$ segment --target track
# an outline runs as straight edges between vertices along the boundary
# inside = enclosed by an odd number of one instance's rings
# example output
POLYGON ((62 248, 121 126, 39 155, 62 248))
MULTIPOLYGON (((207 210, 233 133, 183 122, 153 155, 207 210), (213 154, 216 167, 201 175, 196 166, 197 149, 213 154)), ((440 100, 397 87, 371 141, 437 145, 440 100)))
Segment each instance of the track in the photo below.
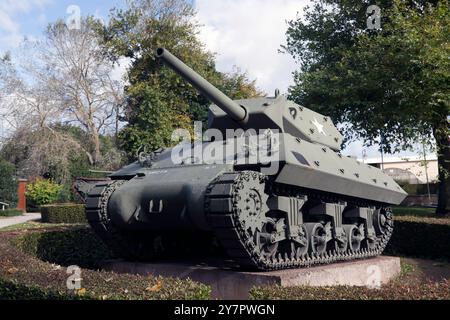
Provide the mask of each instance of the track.
MULTIPOLYGON (((382 253, 391 236, 393 228, 392 214, 388 210, 390 219, 387 225, 386 232, 378 237, 374 248, 362 248, 355 251, 348 249, 342 253, 337 250, 329 250, 323 254, 309 252, 300 254, 296 252, 289 254, 276 253, 270 257, 265 256, 255 242, 254 235, 243 225, 238 206, 241 200, 241 191, 245 183, 249 181, 249 176, 266 181, 264 177, 255 172, 236 172, 234 173, 225 173, 209 186, 207 193, 206 207, 211 223, 215 230, 215 234, 226 249, 228 254, 241 265, 249 268, 263 270, 274 270, 292 268, 306 267, 315 265, 373 257, 382 253), (217 203, 221 203, 221 207, 230 209, 221 212, 215 208, 217 203)), ((284 193, 293 196, 300 191, 294 187, 282 186, 276 186, 268 192, 284 193)), ((330 195, 307 194, 308 197, 329 201, 334 197, 330 195)), ((302 197, 305 194, 297 194, 302 197)))

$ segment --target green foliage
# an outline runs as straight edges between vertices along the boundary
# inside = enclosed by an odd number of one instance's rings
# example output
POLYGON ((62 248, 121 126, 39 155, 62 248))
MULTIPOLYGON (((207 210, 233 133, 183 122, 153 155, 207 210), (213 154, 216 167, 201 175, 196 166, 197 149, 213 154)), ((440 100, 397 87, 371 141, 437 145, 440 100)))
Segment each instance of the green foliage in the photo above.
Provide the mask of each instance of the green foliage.
POLYGON ((107 251, 101 252, 104 248, 93 232, 86 228, 68 228, 51 231, 47 236, 45 230, 34 231, 20 234, 16 231, 12 233, 4 232, 0 233, 0 299, 64 299, 77 300, 81 299, 110 300, 171 300, 210 299, 211 288, 205 285, 188 280, 116 273, 86 269, 81 269, 82 275, 82 290, 68 291, 66 285, 67 277, 66 268, 56 264, 42 261, 39 257, 66 265, 68 264, 89 266, 96 265, 102 259, 108 256, 107 251), (42 235, 33 235, 44 232, 42 235))
POLYGON ((21 284, 17 281, 13 281, 5 280, 0 278, 0 300, 61 300, 74 300, 78 297, 70 297, 69 295, 59 292, 55 292, 51 290, 41 287, 34 285, 25 285, 21 284))
POLYGON ((406 276, 406 275, 410 274, 415 271, 415 269, 414 265, 407 263, 408 262, 401 261, 401 271, 400 276, 406 276))
POLYGON ((342 130, 347 139, 360 138, 370 145, 379 141, 379 137, 383 134, 385 151, 389 152, 411 147, 413 143, 434 136, 437 143, 440 187, 439 198, 439 212, 450 211, 450 147, 448 140, 450 129, 447 117, 450 113, 450 63, 447 55, 450 50, 449 1, 420 1, 414 2, 399 0, 377 2, 382 11, 382 30, 367 30, 365 11, 371 2, 348 0, 316 0, 303 19, 291 21, 287 34, 288 40, 286 50, 301 61, 301 69, 295 75, 295 84, 290 91, 291 98, 321 113, 332 116, 338 122, 351 124, 342 130))
POLYGON ((60 223, 87 223, 85 212, 85 206, 82 204, 57 204, 55 205, 47 205, 41 206, 42 222, 47 223, 59 224, 60 223))
POLYGON ((37 257, 42 260, 48 262, 64 266, 77 265, 84 268, 98 268, 100 263, 105 260, 112 258, 112 253, 107 247, 90 228, 82 227, 63 231, 35 232, 25 235, 17 240, 16 243, 23 251, 37 257))
POLYGON ((435 214, 435 210, 434 208, 420 207, 393 207, 393 212, 395 216, 409 216, 430 217, 435 217, 434 212, 435 214))
POLYGON ((98 31, 103 37, 106 50, 114 59, 124 56, 132 59, 132 64, 128 74, 130 85, 126 88, 127 102, 125 117, 128 123, 120 134, 121 147, 127 151, 130 158, 134 157, 138 150, 143 151, 144 146, 148 151, 172 145, 171 136, 174 129, 181 128, 191 129, 193 120, 206 122, 208 106, 210 102, 176 74, 153 57, 157 47, 165 47, 213 84, 233 98, 251 97, 262 94, 255 88, 254 82, 249 81, 244 73, 237 72, 230 74, 224 74, 215 70, 214 56, 207 52, 197 36, 199 26, 194 22, 195 15, 191 2, 184 0, 169 0, 157 1, 137 0, 127 10, 114 10, 109 23, 106 27, 99 26, 98 31))
POLYGON ((62 190, 62 186, 50 180, 43 179, 39 178, 34 182, 27 185, 26 196, 37 205, 44 205, 53 203, 57 201, 61 190, 62 190))
POLYGON ((8 209, 4 210, 0 210, 0 217, 8 217, 21 216, 23 214, 21 210, 13 209, 8 209))
POLYGON ((403 216, 395 218, 394 231, 392 237, 385 250, 387 254, 418 257, 436 259, 445 259, 450 260, 450 219, 446 218, 436 219, 437 218, 414 217, 403 216))
POLYGON ((12 164, 0 158, 0 202, 4 202, 10 204, 10 207, 14 207, 17 203, 17 193, 18 183, 15 177, 15 166, 12 164))
MULTIPOLYGON (((365 30, 365 11, 368 5, 367 1, 315 1, 316 5, 308 11, 306 22, 299 20, 291 22, 288 33, 288 49, 293 55, 303 59, 302 70, 296 73, 295 80, 296 84, 291 90, 291 97, 320 112, 332 115, 339 122, 347 121, 351 123, 356 135, 371 142, 376 142, 382 129, 386 143, 385 150, 396 149, 416 140, 421 134, 430 134, 449 113, 448 83, 450 74, 448 61, 449 41, 448 2, 440 1, 438 6, 427 6, 422 10, 405 5, 403 1, 381 1, 382 16, 386 18, 382 22, 382 31, 365 30), (331 3, 336 10, 326 9, 323 3, 331 3), (367 117, 368 111, 372 116, 367 117)), ((353 134, 347 130, 346 134, 353 134)))

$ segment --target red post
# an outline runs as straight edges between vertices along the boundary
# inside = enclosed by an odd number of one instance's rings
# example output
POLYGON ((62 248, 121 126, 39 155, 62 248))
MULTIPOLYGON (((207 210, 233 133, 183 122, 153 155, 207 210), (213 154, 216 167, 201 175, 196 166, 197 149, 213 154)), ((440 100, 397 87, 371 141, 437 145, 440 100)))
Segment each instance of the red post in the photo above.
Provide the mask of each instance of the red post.
POLYGON ((18 202, 17 209, 22 210, 22 212, 26 212, 26 197, 25 195, 27 183, 28 181, 25 179, 19 179, 18 182, 18 202))

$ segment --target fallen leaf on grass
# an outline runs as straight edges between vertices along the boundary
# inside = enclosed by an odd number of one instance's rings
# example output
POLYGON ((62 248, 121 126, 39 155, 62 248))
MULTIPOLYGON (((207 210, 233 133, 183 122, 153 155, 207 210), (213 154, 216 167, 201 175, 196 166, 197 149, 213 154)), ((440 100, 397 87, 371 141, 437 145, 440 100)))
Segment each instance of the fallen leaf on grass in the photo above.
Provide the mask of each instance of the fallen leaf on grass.
POLYGON ((76 294, 79 296, 84 296, 86 293, 86 289, 84 288, 80 288, 82 289, 77 290, 76 294))
POLYGON ((158 281, 156 284, 150 287, 150 286, 145 289, 147 291, 153 292, 157 292, 161 290, 162 286, 162 281, 158 281))
POLYGON ((17 273, 19 270, 18 268, 14 267, 10 268, 7 270, 8 273, 13 274, 17 273))
POLYGON ((52 271, 56 271, 61 269, 61 266, 56 264, 52 264, 51 267, 52 265, 52 271))

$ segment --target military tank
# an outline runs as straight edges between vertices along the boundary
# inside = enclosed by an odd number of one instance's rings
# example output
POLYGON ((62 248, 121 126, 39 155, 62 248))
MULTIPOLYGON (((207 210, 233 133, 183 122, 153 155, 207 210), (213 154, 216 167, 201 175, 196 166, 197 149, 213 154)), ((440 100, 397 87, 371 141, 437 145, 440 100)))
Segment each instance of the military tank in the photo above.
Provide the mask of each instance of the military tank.
POLYGON ((302 267, 377 256, 382 253, 393 232, 393 215, 389 206, 399 204, 407 195, 396 182, 379 169, 339 153, 343 138, 329 117, 322 115, 288 100, 277 92, 275 96, 233 101, 164 48, 159 48, 154 55, 182 77, 213 103, 209 110, 209 128, 226 137, 228 132, 241 132, 229 138, 218 139, 206 138, 202 148, 219 150, 225 147, 227 141, 245 141, 225 156, 216 156, 214 161, 206 161, 194 155, 199 142, 182 142, 173 148, 163 149, 141 156, 139 160, 110 175, 111 180, 98 183, 88 194, 86 202, 86 215, 91 226, 117 254, 127 259, 147 261, 157 259, 168 246, 176 251, 192 239, 200 239, 196 244, 200 250, 211 241, 199 235, 212 235, 225 250, 228 257, 240 267, 261 270, 271 270, 302 267), (257 130, 266 138, 263 149, 271 157, 269 162, 258 159, 249 161, 259 144, 250 143, 246 131, 257 130), (174 161, 175 148, 193 151, 179 161, 174 161))

